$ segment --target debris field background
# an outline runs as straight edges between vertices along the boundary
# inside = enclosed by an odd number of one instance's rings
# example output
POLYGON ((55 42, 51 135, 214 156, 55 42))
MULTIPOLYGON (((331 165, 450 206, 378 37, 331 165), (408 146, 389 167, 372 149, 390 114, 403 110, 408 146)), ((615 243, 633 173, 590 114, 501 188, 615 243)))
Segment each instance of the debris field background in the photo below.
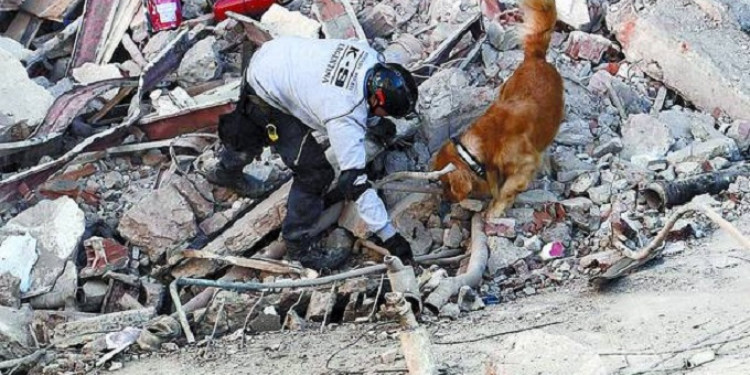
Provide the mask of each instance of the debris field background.
MULTIPOLYGON (((232 265, 232 257, 280 259, 278 238, 291 173, 269 150, 245 170, 278 188, 266 198, 255 202, 208 183, 197 170, 214 160, 216 116, 230 111, 238 93, 244 38, 255 44, 280 36, 366 39, 389 60, 409 66, 420 82, 419 119, 396 121, 399 135, 414 140, 411 146, 385 150, 375 142, 368 142, 369 173, 373 179, 404 170, 427 171, 433 151, 483 113, 523 57, 516 33, 522 18, 515 0, 291 0, 252 19, 238 14, 216 23, 209 0, 182 1, 182 24, 179 29, 150 32, 139 0, 0 0, 0 345, 0 374, 78 374, 117 371, 123 374, 242 373, 278 374, 373 373, 406 370, 395 327, 377 313, 389 281, 378 274, 314 288, 242 293, 187 287, 178 291, 198 343, 187 345, 168 293, 169 282, 180 277, 267 282, 303 278, 299 266, 276 262, 261 269, 232 265), (201 258, 186 258, 184 249, 200 250, 201 258)), ((693 199, 708 206, 745 233, 750 233, 750 180, 746 163, 750 141, 750 0, 557 0, 558 22, 548 57, 565 79, 566 117, 535 181, 502 219, 484 224, 490 258, 479 286, 463 290, 435 314, 424 310, 421 323, 429 331, 441 374, 747 374, 750 370, 750 253, 702 215, 689 215, 678 220, 652 260, 627 264, 629 274, 616 272, 626 259, 621 250, 643 248, 665 224, 673 209, 693 199), (618 279, 601 286, 590 281, 612 276, 618 279)), ((416 255, 455 254, 425 265, 420 278, 421 293, 428 296, 440 279, 464 270, 471 241, 471 221, 485 203, 475 199, 451 205, 430 194, 382 190, 395 225, 410 241, 416 255)), ((355 248, 353 258, 342 272, 380 262, 382 257, 354 244, 366 232, 350 206, 333 205, 322 220, 328 246, 355 248)))

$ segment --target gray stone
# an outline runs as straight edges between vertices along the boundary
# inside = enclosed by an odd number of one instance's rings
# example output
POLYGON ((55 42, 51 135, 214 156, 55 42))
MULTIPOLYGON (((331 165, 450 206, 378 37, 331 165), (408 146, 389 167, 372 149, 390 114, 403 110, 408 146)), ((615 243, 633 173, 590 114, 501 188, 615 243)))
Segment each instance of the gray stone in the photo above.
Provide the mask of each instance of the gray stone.
POLYGON ((206 199, 202 193, 198 191, 195 184, 186 178, 181 176, 176 176, 171 179, 170 183, 183 197, 188 202, 194 213, 197 219, 202 220, 209 218, 213 213, 213 209, 214 205, 206 199))
POLYGON ((713 170, 721 170, 727 168, 731 165, 730 161, 722 157, 718 157, 711 159, 709 162, 713 170))
MULTIPOLYGON (((26 276, 20 275, 21 285, 22 295, 36 295, 50 290, 64 270, 66 261, 74 254, 79 245, 85 229, 85 214, 71 198, 64 196, 55 200, 44 200, 24 211, 6 223, 0 230, 0 239, 1 247, 10 246, 16 251, 26 248, 24 255, 33 266, 30 273, 30 284, 26 291, 25 282, 26 276), (38 254, 38 259, 33 263, 34 253, 38 254), (35 247, 31 247, 32 242, 35 247)), ((26 274, 28 268, 22 268, 21 274, 26 274)))
POLYGON ((598 158, 602 157, 608 154, 612 154, 616 155, 621 152, 624 147, 621 138, 613 138, 608 141, 597 146, 593 151, 592 156, 598 158))
POLYGON ((485 306, 482 300, 471 287, 467 286, 462 286, 459 291, 457 302, 460 311, 464 312, 468 312, 477 311, 485 308, 485 306))
POLYGON ((32 353, 33 340, 29 329, 33 319, 33 311, 27 307, 20 310, 0 306, 0 361, 15 359, 28 355, 32 353))
POLYGON ((118 189, 122 187, 124 182, 122 174, 116 171, 110 171, 104 175, 103 186, 107 189, 118 189))
POLYGON ((689 162, 682 162, 675 165, 675 172, 681 177, 689 176, 701 173, 702 171, 702 164, 697 162, 687 161, 689 162))
POLYGON ((182 15, 184 19, 192 19, 197 18, 202 15, 206 13, 209 8, 208 0, 186 0, 182 2, 182 15))
POLYGON ((379 3, 374 6, 365 8, 358 16, 361 26, 368 38, 385 37, 391 36, 397 27, 396 22, 396 10, 388 4, 383 3, 379 3))
POLYGON ((330 233, 326 238, 325 243, 327 248, 342 249, 352 249, 354 241, 351 235, 348 231, 343 228, 337 228, 330 233))
POLYGON ((0 49, 0 69, 3 73, 3 78, 0 82, 0 103, 0 115, 4 116, 5 120, 0 121, 0 141, 14 141, 21 140, 18 136, 14 137, 10 129, 20 123, 33 129, 42 122, 53 101, 53 97, 42 87, 38 85, 31 80, 22 64, 12 55, 4 50, 0 49))
POLYGON ((460 206, 465 209, 472 212, 481 212, 484 208, 484 202, 480 200, 470 199, 466 199, 458 203, 460 206))
POLYGON ((565 209, 568 216, 574 224, 583 229, 592 232, 599 228, 601 220, 599 215, 592 215, 591 212, 594 207, 594 203, 589 199, 581 197, 577 197, 559 202, 561 203, 565 209))
POLYGON ((613 188, 611 184, 602 184, 602 185, 590 188, 587 193, 592 202, 598 205, 609 203, 610 199, 612 195, 613 188))
POLYGON ((7 37, 0 36, 0 50, 3 50, 13 56, 17 60, 22 61, 29 57, 33 52, 27 49, 21 44, 15 40, 7 37))
POLYGON ((737 21, 740 26, 742 31, 746 33, 750 33, 750 2, 739 0, 741 1, 733 0, 717 0, 726 6, 730 15, 737 21))
POLYGON ((0 273, 0 306, 4 306, 17 309, 20 307, 21 298, 20 295, 20 289, 21 279, 8 272, 0 273))
POLYGON ((141 247, 152 262, 158 261, 161 256, 171 249, 197 235, 197 227, 194 214, 188 202, 173 185, 167 185, 144 198, 123 214, 118 227, 119 233, 133 245, 141 247))
POLYGON ((496 21, 485 22, 488 40, 491 46, 498 51, 502 52, 515 49, 519 46, 520 42, 518 31, 516 27, 509 26, 505 26, 496 21))
POLYGON ((553 203, 558 201, 557 196, 549 191, 543 190, 528 190, 518 195, 515 200, 514 205, 518 207, 532 207, 548 203, 553 203))
POLYGON ((663 111, 658 114, 658 119, 667 125, 673 138, 677 139, 681 138, 688 139, 692 138, 699 133, 698 139, 705 140, 712 137, 722 136, 714 127, 715 120, 711 116, 706 114, 673 109, 674 110, 663 111))
POLYGON ((579 176, 571 185, 570 190, 572 194, 578 195, 582 195, 591 188, 598 183, 599 179, 599 173, 595 172, 591 173, 585 173, 579 176))
POLYGON ((543 242, 548 243, 557 241, 562 243, 565 245, 569 244, 572 238, 572 234, 570 226, 568 224, 561 222, 554 224, 551 226, 544 229, 539 235, 543 242))
POLYGON ((421 59, 424 52, 424 47, 419 39, 408 33, 403 33, 392 43, 386 48, 383 54, 387 62, 397 63, 402 65, 407 66, 421 59))
POLYGON ((336 294, 329 292, 323 292, 315 290, 312 294, 305 318, 309 321, 319 322, 323 322, 324 319, 330 319, 330 314, 333 309, 336 299, 336 294))
POLYGON ((593 142, 594 138, 591 133, 588 121, 577 119, 573 119, 562 123, 555 139, 557 143, 568 146, 585 146, 593 142))
POLYGON ((164 31, 161 31, 152 35, 151 36, 145 46, 142 50, 144 57, 147 61, 151 61, 161 53, 172 40, 177 36, 178 32, 175 30, 168 30, 164 31))
POLYGON ((737 144, 740 150, 746 151, 750 146, 750 121, 738 120, 731 124, 727 130, 726 135, 734 140, 737 144))
POLYGON ((460 247, 461 243, 463 240, 463 236, 460 225, 454 223, 450 229, 445 229, 443 239, 443 245, 449 248, 456 248, 460 247))
POLYGON ((178 80, 185 88, 196 84, 206 82, 218 78, 222 71, 222 66, 219 60, 219 56, 216 50, 216 37, 210 36, 198 42, 187 52, 182 60, 178 69, 178 80))
POLYGON ((513 242, 506 238, 493 236, 488 238, 488 246, 490 250, 490 254, 487 267, 489 274, 493 276, 496 275, 497 271, 511 266, 516 261, 530 255, 529 250, 516 246, 513 242))
POLYGON ((630 117, 628 121, 622 126, 622 133, 623 149, 620 156, 627 160, 631 160, 635 156, 639 156, 643 155, 657 159, 663 157, 669 150, 674 141, 666 124, 655 118, 649 115, 643 114, 639 114, 630 117))
POLYGON ((439 313, 439 317, 444 318, 448 318, 452 320, 457 320, 460 315, 460 309, 458 305, 454 303, 448 303, 441 308, 439 313))
POLYGON ((688 147, 668 154, 667 159, 670 163, 675 164, 690 161, 701 162, 718 157, 723 157, 732 160, 739 160, 739 150, 735 142, 729 138, 715 138, 704 142, 697 142, 691 143, 688 147))
POLYGON ((592 163, 579 159, 574 151, 567 149, 563 149, 563 150, 552 153, 552 166, 556 174, 556 179, 561 182, 569 182, 573 180, 581 174, 585 172, 596 170, 596 166, 592 163))

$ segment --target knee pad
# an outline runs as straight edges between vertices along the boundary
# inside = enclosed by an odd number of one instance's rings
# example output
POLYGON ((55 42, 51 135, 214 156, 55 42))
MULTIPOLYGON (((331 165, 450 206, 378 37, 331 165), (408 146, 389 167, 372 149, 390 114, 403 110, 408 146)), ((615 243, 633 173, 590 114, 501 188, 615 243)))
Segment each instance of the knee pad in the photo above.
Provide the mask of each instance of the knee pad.
POLYGON ((364 169, 355 169, 353 170, 347 170, 342 172, 338 182, 338 187, 341 191, 347 200, 357 200, 365 191, 371 187, 364 169))

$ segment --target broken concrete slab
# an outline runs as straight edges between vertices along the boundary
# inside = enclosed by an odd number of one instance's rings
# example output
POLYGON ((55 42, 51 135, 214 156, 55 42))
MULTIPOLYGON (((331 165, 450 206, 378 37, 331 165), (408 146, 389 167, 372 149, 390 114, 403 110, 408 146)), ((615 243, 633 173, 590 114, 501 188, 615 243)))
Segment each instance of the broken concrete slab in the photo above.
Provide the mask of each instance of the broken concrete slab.
MULTIPOLYGON (((85 225, 84 213, 72 199, 64 196, 53 201, 45 200, 28 209, 6 223, 0 230, 0 241, 4 242, 15 236, 29 236, 33 238, 36 245, 36 251, 39 257, 31 272, 31 285, 26 293, 22 293, 22 297, 32 297, 51 290, 57 279, 65 269, 65 263, 75 252, 84 233, 85 225)), ((29 240, 24 240, 26 244, 29 240)))
POLYGON ((585 146, 593 142, 594 137, 590 130, 589 122, 581 119, 571 119, 562 123, 555 139, 556 142, 568 146, 585 146))
MULTIPOLYGON (((286 200, 291 187, 291 180, 274 192, 266 199, 238 220, 229 228, 203 248, 203 251, 221 255, 240 255, 258 243, 267 235, 280 227, 282 221, 286 214, 286 200)), ((172 271, 172 275, 176 277, 202 277, 223 267, 210 260, 198 259, 190 259, 175 267, 172 271)))
POLYGON ((312 12, 321 23, 323 32, 328 39, 350 39, 355 38, 361 40, 367 40, 367 37, 358 21, 354 10, 351 4, 348 0, 313 0, 312 12))
POLYGON ((0 306, 4 306, 16 309, 20 308, 21 304, 20 289, 21 279, 13 275, 9 271, 4 273, 0 273, 0 306))
POLYGON ((398 63, 404 66, 408 66, 421 59, 424 53, 424 47, 419 39, 410 34, 404 33, 399 36, 394 42, 387 47, 383 53, 386 62, 398 63))
POLYGON ((397 17, 396 10, 390 5, 383 3, 379 3, 374 6, 365 8, 360 14, 359 19, 363 29, 368 38, 373 38, 377 37, 382 38, 386 38, 393 34, 397 27, 396 21, 397 17))
POLYGON ((621 43, 626 57, 631 61, 639 61, 645 72, 681 94, 700 108, 710 113, 718 111, 738 119, 750 119, 750 79, 746 74, 750 69, 750 59, 741 58, 748 53, 742 48, 750 43, 750 37, 731 24, 723 23, 713 24, 697 4, 671 0, 660 1, 647 5, 644 9, 636 11, 633 0, 626 0, 611 6, 607 16, 607 23, 621 43))
POLYGON ((299 12, 293 12, 288 10, 284 7, 274 3, 261 17, 261 24, 265 26, 276 36, 293 36, 317 39, 321 29, 321 25, 316 21, 304 16, 299 12))
POLYGON ((703 162, 716 157, 722 157, 731 160, 738 160, 740 156, 739 150, 734 140, 727 138, 717 138, 702 142, 695 142, 680 150, 667 154, 667 161, 673 164, 692 161, 695 162, 703 162))
POLYGON ((66 322, 55 327, 51 335, 51 343, 58 348, 64 348, 81 345, 96 340, 97 338, 105 336, 108 332, 113 332, 120 331, 128 327, 140 328, 146 325, 156 314, 155 308, 147 308, 146 309, 125 311, 100 315, 88 318, 66 322))
POLYGON ((485 87, 473 87, 469 85, 470 81, 468 74, 456 68, 451 68, 440 71, 421 84, 419 88, 420 95, 418 103, 419 111, 423 119, 421 130, 427 140, 428 147, 432 153, 439 148, 446 140, 460 132, 464 127, 472 122, 483 113, 495 97, 495 91, 485 87))
POLYGON ((18 310, 2 306, 0 306, 0 360, 9 360, 19 358, 28 355, 32 353, 33 341, 29 328, 33 319, 33 312, 28 307, 18 310))
POLYGON ((506 238, 493 236, 488 238, 488 246, 490 250, 489 260, 487 265, 489 274, 494 277, 498 271, 509 267, 518 260, 530 255, 530 252, 526 249, 521 247, 515 246, 513 242, 506 238))
POLYGON ((0 274, 7 274, 8 278, 14 278, 18 280, 18 289, 14 292, 17 294, 20 292, 25 293, 29 292, 33 280, 31 274, 34 265, 38 258, 36 238, 27 233, 20 235, 11 235, 4 239, 0 245, 0 274))
POLYGON ((29 58, 33 51, 26 49, 23 45, 16 41, 10 38, 0 36, 0 49, 12 55, 19 61, 24 61, 29 58))
POLYGON ((124 213, 118 226, 119 233, 132 244, 142 248, 152 262, 158 261, 161 256, 174 247, 198 234, 194 214, 189 203, 172 184, 155 191, 137 203, 130 209, 124 213))
POLYGON ((621 157, 627 160, 639 155, 646 155, 658 159, 664 157, 669 150, 674 141, 666 124, 652 116, 644 114, 632 115, 622 126, 622 135, 623 149, 621 152, 621 157))
POLYGON ((571 32, 563 48, 566 54, 575 59, 582 59, 590 61, 594 63, 599 63, 608 49, 612 47, 612 42, 608 39, 600 35, 595 34, 591 34, 576 30, 576 31, 571 32))
POLYGON ((217 51, 217 41, 215 37, 211 36, 196 43, 191 49, 186 52, 184 57, 180 63, 177 73, 179 83, 184 87, 188 87, 200 83, 211 81, 219 77, 223 70, 223 66, 220 62, 220 57, 217 51))
POLYGON ((591 22, 589 14, 588 4, 586 0, 557 0, 556 2, 557 16, 559 20, 577 29, 579 29, 591 22))
POLYGON ((0 103, 0 114, 6 117, 7 126, 1 129, 0 141, 17 141, 23 139, 16 139, 8 132, 10 127, 23 123, 27 126, 33 128, 41 123, 53 102, 51 94, 31 80, 23 66, 15 56, 4 50, 0 50, 0 69, 3 73, 3 80, 0 80, 0 97, 4 98, 0 103))
POLYGON ((678 139, 689 139, 694 138, 702 140, 706 140, 709 138, 724 136, 714 128, 715 119, 707 114, 696 112, 692 112, 685 110, 680 110, 672 109, 661 112, 657 115, 658 119, 667 125, 673 138, 678 139))

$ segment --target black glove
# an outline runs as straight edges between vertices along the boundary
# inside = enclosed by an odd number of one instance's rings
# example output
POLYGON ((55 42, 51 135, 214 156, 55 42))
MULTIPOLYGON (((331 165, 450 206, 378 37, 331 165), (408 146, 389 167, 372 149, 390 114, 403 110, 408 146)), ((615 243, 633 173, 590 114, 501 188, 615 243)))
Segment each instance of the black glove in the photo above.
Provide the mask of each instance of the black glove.
POLYGON ((396 126, 392 121, 386 118, 381 118, 377 125, 373 126, 368 129, 368 133, 372 135, 375 140, 381 143, 386 147, 395 136, 397 131, 396 126))
POLYGON ((403 236, 397 233, 383 243, 383 247, 384 247, 390 251, 391 255, 395 256, 402 260, 406 264, 410 264, 414 262, 413 254, 409 243, 403 236))

